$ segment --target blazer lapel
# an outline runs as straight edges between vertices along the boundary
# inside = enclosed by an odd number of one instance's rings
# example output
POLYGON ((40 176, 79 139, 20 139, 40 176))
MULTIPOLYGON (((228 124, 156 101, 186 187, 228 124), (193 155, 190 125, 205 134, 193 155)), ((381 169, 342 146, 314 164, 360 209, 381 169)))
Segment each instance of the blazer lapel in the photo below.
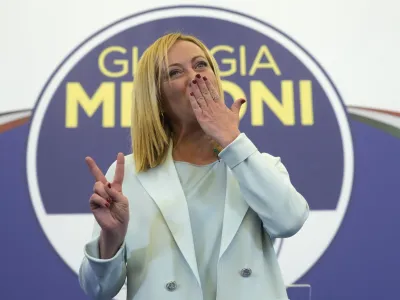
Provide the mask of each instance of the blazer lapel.
POLYGON ((227 175, 226 194, 225 203, 223 224, 219 257, 220 259, 232 241, 249 207, 242 197, 239 184, 229 167, 227 167, 227 175))
POLYGON ((193 237, 188 209, 186 199, 176 171, 172 157, 172 146, 170 146, 167 157, 165 162, 155 168, 137 174, 138 178, 143 186, 158 206, 177 244, 197 279, 201 287, 201 282, 199 276, 193 241, 193 237))

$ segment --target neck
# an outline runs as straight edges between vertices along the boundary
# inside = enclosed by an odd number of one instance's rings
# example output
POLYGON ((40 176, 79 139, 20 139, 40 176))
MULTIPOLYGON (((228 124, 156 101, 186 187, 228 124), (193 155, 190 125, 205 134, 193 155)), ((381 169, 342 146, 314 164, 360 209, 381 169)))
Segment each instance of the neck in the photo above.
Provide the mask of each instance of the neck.
POLYGON ((207 164, 212 162, 218 159, 214 149, 216 144, 210 136, 206 135, 198 123, 189 124, 181 124, 178 126, 173 126, 173 146, 174 144, 173 152, 173 156, 174 160, 184 161, 189 162, 196 164, 207 164))

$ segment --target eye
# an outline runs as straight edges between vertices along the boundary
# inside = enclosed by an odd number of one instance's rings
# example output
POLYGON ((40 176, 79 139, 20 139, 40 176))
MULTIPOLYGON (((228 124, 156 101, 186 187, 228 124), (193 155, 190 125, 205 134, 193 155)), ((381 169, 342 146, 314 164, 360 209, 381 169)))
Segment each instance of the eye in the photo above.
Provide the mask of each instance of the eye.
POLYGON ((168 74, 170 78, 171 77, 172 77, 178 74, 179 72, 179 70, 175 70, 177 69, 173 70, 170 70, 168 74))
POLYGON ((196 65, 196 67, 201 67, 199 68, 203 67, 207 67, 208 65, 209 64, 205 61, 199 61, 196 65))

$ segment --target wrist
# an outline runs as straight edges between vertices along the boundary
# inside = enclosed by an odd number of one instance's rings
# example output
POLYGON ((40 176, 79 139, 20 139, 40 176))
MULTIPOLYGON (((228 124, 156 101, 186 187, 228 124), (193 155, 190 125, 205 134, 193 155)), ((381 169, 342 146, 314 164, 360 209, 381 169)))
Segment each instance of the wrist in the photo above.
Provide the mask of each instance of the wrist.
POLYGON ((230 144, 239 136, 241 132, 238 130, 236 130, 236 131, 224 136, 218 140, 217 141, 222 148, 224 148, 226 147, 230 144))
POLYGON ((99 245, 99 255, 101 259, 107 259, 111 258, 116 254, 123 243, 124 239, 123 235, 110 232, 105 232, 107 231, 102 230, 100 234, 99 245))

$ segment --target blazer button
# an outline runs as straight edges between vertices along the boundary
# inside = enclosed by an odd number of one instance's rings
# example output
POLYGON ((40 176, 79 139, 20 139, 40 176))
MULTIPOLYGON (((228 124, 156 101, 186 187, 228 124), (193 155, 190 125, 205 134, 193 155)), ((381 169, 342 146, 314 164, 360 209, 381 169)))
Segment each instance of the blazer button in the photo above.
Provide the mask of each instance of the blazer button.
POLYGON ((243 277, 250 277, 252 273, 252 270, 249 268, 244 268, 240 271, 240 275, 243 277))
POLYGON ((172 292, 173 291, 177 288, 177 283, 175 281, 171 281, 167 283, 166 283, 165 287, 168 291, 172 292))

